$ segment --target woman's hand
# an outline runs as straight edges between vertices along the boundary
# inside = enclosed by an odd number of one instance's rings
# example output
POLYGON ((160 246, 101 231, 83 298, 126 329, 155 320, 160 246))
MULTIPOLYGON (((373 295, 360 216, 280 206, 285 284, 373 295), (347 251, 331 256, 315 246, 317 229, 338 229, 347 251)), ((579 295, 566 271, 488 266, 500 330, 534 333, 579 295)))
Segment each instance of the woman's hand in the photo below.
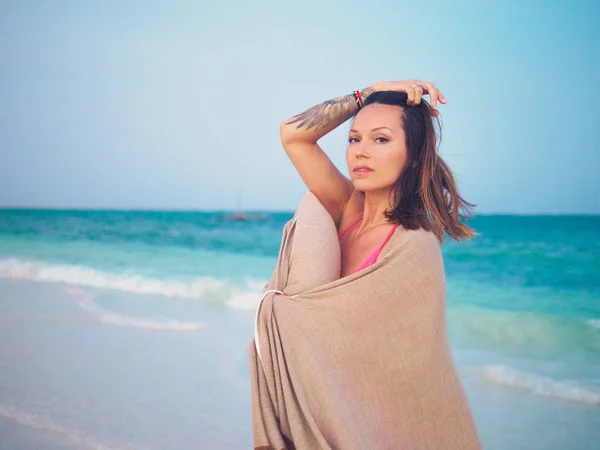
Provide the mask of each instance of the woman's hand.
POLYGON ((423 95, 430 95, 430 106, 434 109, 436 117, 440 114, 435 108, 438 101, 443 104, 445 104, 446 100, 444 96, 435 86, 433 82, 426 82, 422 80, 413 79, 411 80, 380 82, 375 83, 370 87, 375 91, 381 91, 390 90, 403 92, 407 94, 407 104, 412 105, 416 105, 420 103, 423 95))

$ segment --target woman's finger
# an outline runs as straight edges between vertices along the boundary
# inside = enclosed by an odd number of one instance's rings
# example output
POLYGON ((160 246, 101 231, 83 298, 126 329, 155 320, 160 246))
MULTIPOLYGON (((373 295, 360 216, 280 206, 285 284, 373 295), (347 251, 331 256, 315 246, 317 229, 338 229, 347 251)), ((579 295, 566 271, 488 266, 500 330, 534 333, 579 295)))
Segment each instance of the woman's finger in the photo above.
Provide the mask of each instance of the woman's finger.
POLYGON ((418 84, 417 84, 413 86, 413 87, 415 95, 413 104, 416 105, 420 104, 424 91, 423 86, 418 84))
POLYGON ((427 93, 429 94, 430 98, 430 106, 435 107, 439 97, 439 92, 438 90, 433 83, 429 82, 431 83, 424 83, 427 88, 427 93))
POLYGON ((402 90, 407 94, 407 104, 412 105, 415 99, 415 90, 413 86, 411 85, 402 90))
POLYGON ((440 91, 437 88, 433 82, 422 82, 422 85, 424 89, 424 94, 430 96, 430 106, 435 107, 438 101, 441 101, 440 95, 441 95, 440 91))

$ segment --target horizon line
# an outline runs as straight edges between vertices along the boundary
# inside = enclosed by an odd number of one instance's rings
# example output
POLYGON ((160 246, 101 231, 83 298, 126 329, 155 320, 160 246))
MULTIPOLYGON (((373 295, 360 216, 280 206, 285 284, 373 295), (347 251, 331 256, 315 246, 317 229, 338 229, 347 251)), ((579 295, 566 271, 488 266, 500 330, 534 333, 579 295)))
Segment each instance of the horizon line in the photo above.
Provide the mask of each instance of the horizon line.
MULTIPOLYGON (((246 209, 242 210, 238 209, 200 209, 151 208, 133 207, 127 208, 105 207, 52 207, 30 206, 0 206, 0 211, 41 211, 106 212, 153 212, 212 213, 245 214, 270 213, 276 214, 281 213, 295 213, 295 209, 246 209)), ((527 212, 523 213, 517 212, 491 212, 475 212, 474 216, 562 216, 591 217, 600 216, 600 213, 586 212, 527 212)))

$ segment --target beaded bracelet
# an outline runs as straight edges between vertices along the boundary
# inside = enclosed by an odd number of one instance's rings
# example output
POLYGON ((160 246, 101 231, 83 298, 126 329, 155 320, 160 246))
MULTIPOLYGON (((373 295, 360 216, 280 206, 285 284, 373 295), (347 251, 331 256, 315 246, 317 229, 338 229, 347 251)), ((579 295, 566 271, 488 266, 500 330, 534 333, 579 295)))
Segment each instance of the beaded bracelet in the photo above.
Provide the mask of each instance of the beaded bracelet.
POLYGON ((358 106, 359 110, 364 106, 364 98, 363 94, 361 90, 354 90, 353 93, 355 100, 358 106))

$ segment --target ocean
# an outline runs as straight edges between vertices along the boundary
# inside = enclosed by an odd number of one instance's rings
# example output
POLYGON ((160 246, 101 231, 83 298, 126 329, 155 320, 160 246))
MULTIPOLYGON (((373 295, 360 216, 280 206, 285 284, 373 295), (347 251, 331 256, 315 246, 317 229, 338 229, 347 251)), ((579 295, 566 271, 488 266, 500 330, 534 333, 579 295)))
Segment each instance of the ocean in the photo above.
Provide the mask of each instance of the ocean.
MULTIPOLYGON (((284 226, 294 212, 264 213, 267 217, 233 221, 223 212, 40 210, 0 210, 0 449, 246 449, 252 446, 249 372, 245 350, 253 335, 254 314, 263 288, 274 268, 284 226)), ((481 235, 459 244, 449 239, 442 245, 447 281, 448 324, 453 353, 468 396, 485 449, 600 449, 600 216, 535 216, 479 215, 468 222, 481 235)))

